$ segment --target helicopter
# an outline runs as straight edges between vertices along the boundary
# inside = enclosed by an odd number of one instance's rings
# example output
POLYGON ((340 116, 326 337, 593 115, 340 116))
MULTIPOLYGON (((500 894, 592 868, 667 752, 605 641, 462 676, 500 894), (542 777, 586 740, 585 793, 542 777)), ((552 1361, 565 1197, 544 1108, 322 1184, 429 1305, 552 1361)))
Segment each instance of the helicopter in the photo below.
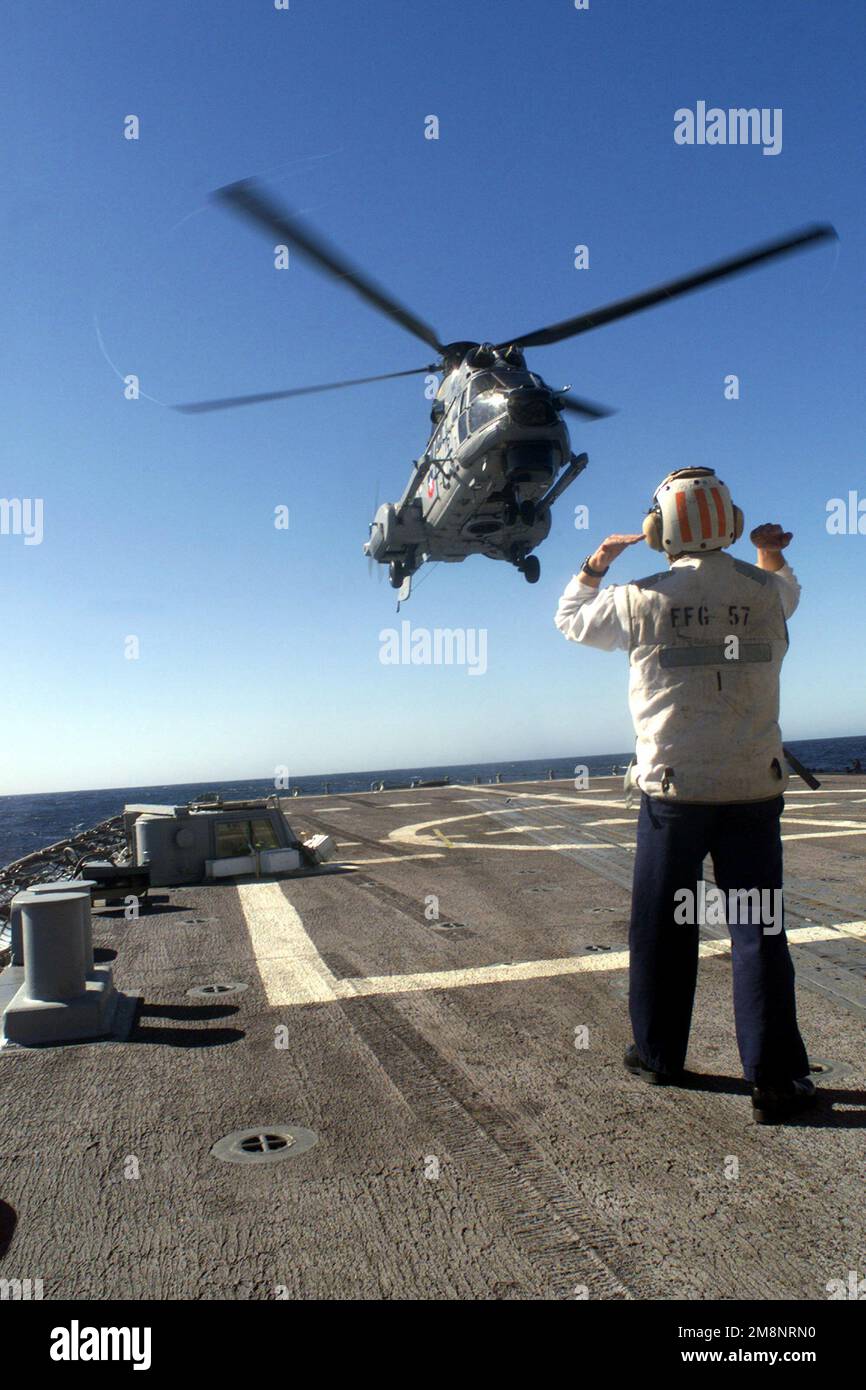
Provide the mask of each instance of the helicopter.
POLYGON ((215 191, 213 197, 354 290, 362 299, 434 350, 437 359, 421 367, 328 383, 177 405, 185 414, 221 410, 416 375, 442 376, 432 404, 430 436, 399 501, 377 507, 364 548, 369 564, 388 565, 390 584, 407 599, 414 573, 427 561, 460 562, 476 552, 514 565, 530 584, 538 581, 541 572, 536 550, 550 532, 552 506, 588 465, 587 453, 573 454, 564 413, 594 422, 611 414, 611 409, 573 394, 570 387, 554 388, 527 366, 524 350, 560 342, 794 252, 837 238, 830 224, 815 224, 627 298, 501 342, 441 341, 435 331, 277 202, 255 180, 242 180, 215 191))

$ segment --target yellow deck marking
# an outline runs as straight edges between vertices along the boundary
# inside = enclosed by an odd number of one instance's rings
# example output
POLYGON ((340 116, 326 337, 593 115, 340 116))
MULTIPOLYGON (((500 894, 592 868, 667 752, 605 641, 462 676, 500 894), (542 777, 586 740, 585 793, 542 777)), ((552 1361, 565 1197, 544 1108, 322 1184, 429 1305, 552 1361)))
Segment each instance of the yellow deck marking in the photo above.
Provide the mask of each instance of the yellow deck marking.
POLYGON ((439 828, 435 828, 433 832, 448 848, 454 848, 454 844, 439 828))
MULTIPOLYGON (((323 960, 297 912, 277 882, 238 884, 238 893, 269 1005, 273 1007, 297 1006, 331 1002, 352 997, 399 994, 594 973, 607 973, 628 969, 628 951, 622 951, 490 965, 470 968, 344 979, 336 977, 323 960)), ((833 927, 817 926, 790 929, 787 934, 791 945, 837 939, 840 933, 866 940, 866 921, 853 921, 833 927)), ((728 940, 700 942, 699 953, 704 959, 727 955, 731 947, 728 940)))

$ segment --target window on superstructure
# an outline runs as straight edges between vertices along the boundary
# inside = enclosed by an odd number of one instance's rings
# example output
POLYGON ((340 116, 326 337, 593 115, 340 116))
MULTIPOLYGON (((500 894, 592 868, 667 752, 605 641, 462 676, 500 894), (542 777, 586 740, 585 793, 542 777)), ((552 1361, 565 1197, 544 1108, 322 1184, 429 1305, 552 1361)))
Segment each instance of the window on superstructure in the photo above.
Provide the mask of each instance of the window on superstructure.
POLYGON ((279 848, 275 828, 269 818, 261 818, 251 820, 251 843, 256 851, 279 848))
POLYGON ((250 851, 250 826, 248 821, 239 821, 235 822, 221 821, 215 825, 216 845, 216 858, 227 858, 247 855, 250 851))

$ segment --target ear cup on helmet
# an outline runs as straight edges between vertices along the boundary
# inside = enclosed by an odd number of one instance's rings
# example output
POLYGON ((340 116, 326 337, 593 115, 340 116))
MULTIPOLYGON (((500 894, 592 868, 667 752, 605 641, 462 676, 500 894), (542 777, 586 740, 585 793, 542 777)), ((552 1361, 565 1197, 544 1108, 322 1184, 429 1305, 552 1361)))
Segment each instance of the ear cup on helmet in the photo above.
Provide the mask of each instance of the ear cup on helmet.
POLYGON ((647 514, 642 523, 642 530, 645 540, 652 549, 659 551, 663 551, 662 536, 662 518, 658 511, 654 510, 647 514))
POLYGON ((744 530, 744 514, 741 508, 735 504, 733 505, 734 527, 734 541, 738 540, 742 535, 744 530))

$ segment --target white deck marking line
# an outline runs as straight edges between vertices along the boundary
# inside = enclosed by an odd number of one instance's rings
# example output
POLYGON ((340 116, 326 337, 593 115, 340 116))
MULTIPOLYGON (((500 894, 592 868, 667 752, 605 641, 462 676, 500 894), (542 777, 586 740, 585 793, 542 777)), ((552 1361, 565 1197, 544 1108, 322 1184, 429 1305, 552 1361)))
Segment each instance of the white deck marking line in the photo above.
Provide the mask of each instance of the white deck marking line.
MULTIPOLYGON (((430 821, 401 826, 389 832, 388 839, 400 843, 419 845, 432 845, 436 841, 431 837, 440 835, 439 827, 455 821, 490 816, 519 815, 524 807, 498 807, 478 812, 475 816, 463 814, 458 816, 442 817, 430 821)), ((851 828, 822 831, 797 832, 790 834, 782 834, 782 840, 786 841, 866 835, 866 824, 851 822, 851 828)), ((576 850, 618 848, 632 850, 636 847, 636 841, 626 841, 608 845, 595 843, 544 844, 536 847, 550 850, 576 850)), ((490 831, 483 831, 487 841, 461 843, 460 848, 475 849, 493 848, 512 849, 523 852, 537 848, 524 844, 510 844, 490 845, 490 831)), ((840 822, 821 820, 814 821, 798 819, 796 823, 835 824, 840 822)), ((577 822, 576 830, 583 824, 588 829, 592 827, 589 821, 577 822)), ((525 828, 527 834, 539 827, 531 826, 525 828)), ((524 829, 515 825, 515 832, 524 829)))
POLYGON ((783 821, 788 826, 828 826, 832 830, 841 830, 842 826, 850 826, 855 830, 866 830, 866 820, 839 820, 834 816, 788 816, 786 812, 783 821))
POLYGON ((788 787, 784 793, 785 796, 804 796, 815 797, 843 795, 856 795, 863 792, 863 787, 830 787, 817 790, 792 788, 788 787))
MULTIPOLYGON (((824 832, 813 831, 790 834, 782 834, 781 841, 804 840, 862 835, 866 834, 866 826, 862 826, 858 829, 834 830, 824 832)), ((786 823, 783 818, 782 824, 786 823)))
POLYGON ((289 1002, 308 1004, 335 1001, 338 996, 336 987, 339 982, 327 966, 304 927, 300 916, 284 894, 279 883, 269 881, 236 885, 241 905, 269 1005, 274 1006, 289 1002))
MULTIPOLYGON (((461 844, 459 848, 486 848, 509 849, 520 851, 540 849, 569 850, 592 850, 607 851, 617 849, 635 849, 636 841, 619 842, 615 843, 593 841, 588 843, 576 842, 551 843, 540 841, 532 845, 513 843, 490 846, 489 844, 461 844)), ((567 830, 574 827, 557 826, 511 825, 504 828, 487 830, 481 832, 487 837, 522 835, 534 836, 540 828, 544 830, 567 830)))
MULTIPOLYGON (((592 973, 608 973, 628 968, 628 951, 624 951, 458 969, 344 979, 336 977, 323 960, 297 912, 277 882, 238 884, 239 897, 269 1006, 280 1007, 334 1002, 344 998, 408 993, 592 973)), ((838 938, 839 933, 866 940, 866 920, 826 927, 816 926, 790 929, 787 934, 792 945, 838 938)), ((701 958, 721 957, 730 951, 729 940, 701 941, 699 951, 701 958)))
POLYGON ((427 853, 401 854, 398 858, 391 854, 387 856, 371 858, 353 858, 341 862, 348 867, 357 866, 365 866, 373 864, 390 864, 401 863, 412 860, 420 860, 441 859, 445 857, 445 850, 440 850, 427 853))
MULTIPOLYGON (((484 810, 472 814, 440 818, 426 822, 401 826, 388 833, 388 840, 397 843, 418 846, 432 846, 442 841, 436 838, 439 833, 438 827, 448 825, 456 821, 471 819, 481 820, 489 816, 500 817, 511 809, 498 807, 493 810, 484 810)), ((589 844, 579 842, 523 844, 513 842, 492 844, 488 838, 480 841, 463 841, 451 847, 471 850, 494 849, 520 853, 549 851, 634 849, 635 842, 612 844, 593 842, 589 844)), ((525 833, 530 835, 535 828, 513 825, 498 833, 509 834, 525 833)), ((479 832, 486 836, 496 833, 484 829, 479 832)))
POLYGON ((505 785, 482 785, 477 787, 461 787, 460 790, 475 792, 474 796, 466 799, 477 802, 481 796, 493 795, 531 804, 537 802, 567 805, 576 808, 587 806, 600 806, 608 810, 611 806, 611 797, 616 796, 623 800, 621 788, 604 789, 596 787, 594 796, 590 794, 590 788, 585 791, 574 789, 566 795, 553 793, 531 793, 518 791, 505 785))

